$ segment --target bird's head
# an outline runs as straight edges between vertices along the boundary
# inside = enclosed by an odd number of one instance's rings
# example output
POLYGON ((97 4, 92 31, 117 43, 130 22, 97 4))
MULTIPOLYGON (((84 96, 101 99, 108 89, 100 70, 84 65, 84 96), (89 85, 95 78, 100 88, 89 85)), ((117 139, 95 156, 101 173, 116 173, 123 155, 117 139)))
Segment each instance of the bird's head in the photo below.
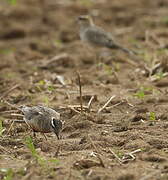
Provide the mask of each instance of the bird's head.
POLYGON ((62 129, 63 124, 61 120, 56 117, 52 117, 51 122, 51 126, 53 129, 53 131, 56 135, 59 140, 60 138, 60 136, 59 135, 62 129))
POLYGON ((93 21, 91 17, 92 16, 86 15, 83 15, 79 16, 77 20, 78 20, 79 25, 85 27, 92 26, 93 25, 93 21))

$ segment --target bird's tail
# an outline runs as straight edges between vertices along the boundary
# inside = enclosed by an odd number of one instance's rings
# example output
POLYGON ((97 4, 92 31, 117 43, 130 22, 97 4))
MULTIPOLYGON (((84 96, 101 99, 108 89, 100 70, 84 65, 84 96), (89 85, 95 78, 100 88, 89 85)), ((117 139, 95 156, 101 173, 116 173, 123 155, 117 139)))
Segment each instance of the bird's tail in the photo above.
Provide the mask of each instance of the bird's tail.
POLYGON ((128 49, 119 45, 120 44, 115 44, 115 48, 118 49, 119 49, 126 53, 130 55, 135 55, 138 54, 134 51, 128 49))

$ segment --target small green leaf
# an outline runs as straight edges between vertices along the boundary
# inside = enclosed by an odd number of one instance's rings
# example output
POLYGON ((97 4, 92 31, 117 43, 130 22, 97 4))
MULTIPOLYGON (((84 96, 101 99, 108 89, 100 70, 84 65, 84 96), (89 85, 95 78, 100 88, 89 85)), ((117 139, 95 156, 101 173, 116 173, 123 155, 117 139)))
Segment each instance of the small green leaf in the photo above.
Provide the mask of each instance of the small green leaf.
POLYGON ((40 85, 45 85, 47 83, 43 80, 41 80, 37 83, 40 85))
POLYGON ((168 25, 168 16, 166 16, 162 18, 161 21, 163 24, 168 25))
POLYGON ((160 80, 161 79, 164 77, 164 73, 162 72, 157 73, 155 76, 158 77, 156 78, 160 80))
POLYGON ((8 49, 0 49, 0 54, 2 54, 6 55, 11 53, 15 51, 15 49, 10 48, 8 49))
POLYGON ((16 5, 17 0, 8 0, 8 2, 12 5, 16 5))
POLYGON ((13 174, 13 170, 10 168, 9 168, 6 173, 5 178, 4 176, 3 180, 12 180, 13 174))
POLYGON ((26 136, 25 144, 26 144, 28 148, 31 152, 34 157, 37 157, 37 153, 35 148, 31 137, 29 135, 27 138, 26 136))
POLYGON ((55 88, 53 87, 55 86, 49 85, 48 88, 49 91, 54 91, 55 88))
POLYGON ((61 40, 55 40, 54 45, 57 47, 62 47, 62 43, 63 44, 61 40))
POLYGON ((145 95, 143 90, 139 90, 138 92, 133 95, 137 97, 140 99, 144 99, 145 95))
POLYGON ((59 163, 59 160, 55 159, 49 159, 48 162, 54 163, 58 164, 56 163, 59 163))
POLYGON ((155 121, 156 119, 155 113, 154 112, 150 112, 150 119, 151 121, 155 121))
POLYGON ((49 103, 49 99, 46 95, 43 99, 44 102, 48 107, 49 103))
POLYGON ((29 136, 27 137, 26 138, 25 143, 30 151, 31 151, 32 156, 36 159, 39 164, 43 166, 46 165, 47 165, 48 162, 55 163, 56 163, 56 164, 60 162, 56 159, 52 159, 46 160, 38 154, 35 148, 31 137, 29 136))

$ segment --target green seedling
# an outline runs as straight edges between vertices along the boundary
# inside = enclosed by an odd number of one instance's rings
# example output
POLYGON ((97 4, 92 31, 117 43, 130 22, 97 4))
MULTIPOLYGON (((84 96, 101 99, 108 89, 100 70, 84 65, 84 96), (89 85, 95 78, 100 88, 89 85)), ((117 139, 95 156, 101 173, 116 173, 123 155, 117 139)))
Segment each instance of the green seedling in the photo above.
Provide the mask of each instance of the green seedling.
POLYGON ((37 83, 36 87, 41 93, 42 91, 47 89, 47 90, 51 92, 54 91, 55 88, 54 87, 50 82, 46 82, 45 80, 41 80, 37 83))
POLYGON ((144 99, 147 94, 152 94, 153 92, 153 88, 149 87, 140 87, 140 90, 139 90, 133 95, 140 99, 144 99))
POLYGON ((38 83, 38 85, 42 85, 41 86, 46 84, 47 83, 43 80, 40 80, 38 83))
POLYGON ((154 112, 150 112, 149 118, 151 121, 155 121, 156 119, 155 113, 154 112))
POLYGON ((137 39, 133 38, 129 38, 128 41, 129 43, 135 45, 139 45, 139 41, 137 39))
POLYGON ((43 102, 47 105, 45 106, 49 106, 49 99, 46 95, 44 98, 43 96, 43 102))
POLYGON ((145 152, 146 150, 146 148, 144 147, 142 148, 140 148, 142 152, 145 152))
POLYGON ((165 25, 168 25, 168 16, 166 16, 161 19, 161 23, 165 25))
POLYGON ((55 40, 54 43, 55 46, 61 48, 63 44, 61 40, 55 40))
POLYGON ((6 0, 12 5, 16 5, 17 0, 6 0))
POLYGON ((1 168, 0 171, 4 173, 5 173, 5 175, 3 179, 4 180, 12 180, 13 178, 13 174, 14 174, 12 169, 10 168, 1 168))
POLYGON ((45 160, 44 159, 40 157, 35 148, 31 137, 29 135, 27 138, 26 136, 25 143, 26 145, 31 152, 32 156, 36 159, 38 163, 42 165, 43 163, 44 165, 45 160))
POLYGON ((95 65, 99 68, 102 68, 104 64, 105 63, 100 63, 102 62, 98 63, 95 65))
POLYGON ((113 73, 112 67, 103 63, 98 63, 97 66, 98 68, 102 68, 107 74, 112 75, 113 73))
POLYGON ((146 49, 144 52, 144 61, 149 62, 151 62, 153 58, 153 55, 148 52, 146 49))
POLYGON ((113 74, 112 67, 108 66, 109 65, 104 64, 104 69, 107 74, 112 75, 113 74))
POLYGON ((82 6, 84 6, 88 7, 92 6, 93 2, 90 0, 78 0, 82 6))
POLYGON ((160 80, 164 78, 164 73, 162 72, 160 72, 156 74, 155 75, 158 80, 160 80))
POLYGON ((121 68, 119 63, 116 63, 115 66, 115 70, 118 72, 121 68))
POLYGON ((118 152, 116 153, 119 158, 122 158, 124 155, 124 153, 120 152, 118 152))
POLYGON ((47 165, 49 163, 56 163, 56 165, 59 161, 57 159, 53 159, 45 160, 44 158, 40 156, 36 150, 34 145, 33 142, 32 138, 29 136, 27 138, 26 136, 25 143, 26 145, 30 151, 32 155, 37 161, 40 165, 47 165))
POLYGON ((44 80, 41 80, 35 85, 38 91, 41 92, 42 92, 44 87, 46 83, 44 80))
POLYGON ((52 91, 51 92, 55 90, 54 86, 50 85, 47 87, 48 91, 52 91))
POLYGON ((8 48, 10 49, 0 49, 0 54, 2 54, 6 55, 11 53, 14 52, 14 49, 8 48))
POLYGON ((145 95, 144 90, 139 90, 138 92, 133 95, 140 99, 144 99, 145 97, 145 95))

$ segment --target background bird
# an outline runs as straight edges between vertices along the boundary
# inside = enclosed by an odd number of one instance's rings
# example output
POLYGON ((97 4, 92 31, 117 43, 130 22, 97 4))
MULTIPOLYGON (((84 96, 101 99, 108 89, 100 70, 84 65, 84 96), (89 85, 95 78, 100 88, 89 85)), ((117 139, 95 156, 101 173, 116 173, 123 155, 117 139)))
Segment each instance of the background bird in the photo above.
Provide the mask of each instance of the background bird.
POLYGON ((80 28, 79 34, 82 41, 87 43, 91 45, 91 46, 100 47, 104 47, 112 49, 119 49, 129 54, 135 54, 134 52, 128 49, 123 47, 115 42, 114 41, 110 33, 106 32, 105 30, 100 27, 95 25, 91 17, 92 16, 87 15, 83 15, 78 17, 78 21, 80 28))
POLYGON ((34 133, 37 132, 45 133, 54 132, 56 135, 58 139, 60 139, 60 135, 59 137, 60 132, 62 129, 62 122, 60 119, 60 114, 54 110, 50 108, 42 106, 35 106, 31 107, 25 106, 20 107, 20 109, 23 113, 24 115, 24 119, 27 124, 31 127, 34 133))

